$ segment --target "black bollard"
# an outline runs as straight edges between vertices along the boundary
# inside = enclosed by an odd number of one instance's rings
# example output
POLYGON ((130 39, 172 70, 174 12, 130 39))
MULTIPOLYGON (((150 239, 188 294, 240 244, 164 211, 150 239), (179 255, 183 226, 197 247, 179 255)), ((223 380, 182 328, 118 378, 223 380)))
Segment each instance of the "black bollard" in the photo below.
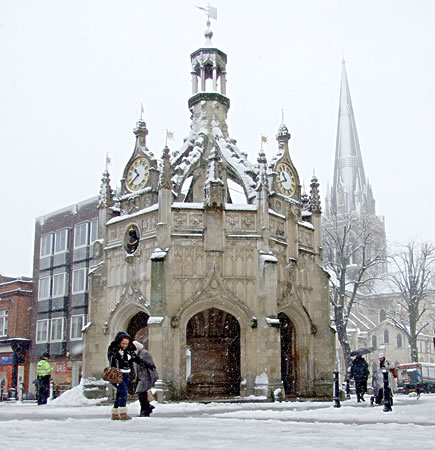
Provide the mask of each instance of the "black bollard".
POLYGON ((0 402, 3 402, 3 388, 1 388, 0 391, 0 402))
POLYGON ((334 390, 333 388, 334 394, 333 398, 334 402, 334 407, 337 408, 341 407, 340 400, 339 381, 339 373, 338 371, 334 371, 334 390))
POLYGON ((350 392, 350 381, 347 377, 346 381, 346 385, 345 389, 346 395, 346 400, 350 400, 351 399, 350 392))
POLYGON ((383 370, 383 387, 384 405, 383 412, 391 412, 392 410, 391 399, 389 385, 388 375, 388 371, 387 370, 383 370))

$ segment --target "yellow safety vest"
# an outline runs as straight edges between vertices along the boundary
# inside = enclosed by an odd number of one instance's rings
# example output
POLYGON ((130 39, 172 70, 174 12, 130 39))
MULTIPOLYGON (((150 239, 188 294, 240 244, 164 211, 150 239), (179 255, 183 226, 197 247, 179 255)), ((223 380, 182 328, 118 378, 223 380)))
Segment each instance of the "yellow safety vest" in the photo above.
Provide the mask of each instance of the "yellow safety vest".
POLYGON ((47 360, 41 359, 37 364, 36 368, 37 376, 40 377, 50 375, 50 374, 53 370, 53 368, 52 368, 47 360))

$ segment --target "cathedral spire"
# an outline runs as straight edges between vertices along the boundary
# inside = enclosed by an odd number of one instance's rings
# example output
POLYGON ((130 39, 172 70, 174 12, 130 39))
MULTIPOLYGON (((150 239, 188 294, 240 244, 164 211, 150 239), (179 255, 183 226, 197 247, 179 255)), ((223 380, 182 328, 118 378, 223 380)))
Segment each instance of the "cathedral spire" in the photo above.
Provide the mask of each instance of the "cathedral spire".
POLYGON ((340 96, 338 122, 335 161, 333 185, 331 191, 330 207, 331 211, 339 213, 365 212, 375 215, 374 204, 367 195, 368 189, 359 142, 345 65, 344 59, 342 65, 340 96))

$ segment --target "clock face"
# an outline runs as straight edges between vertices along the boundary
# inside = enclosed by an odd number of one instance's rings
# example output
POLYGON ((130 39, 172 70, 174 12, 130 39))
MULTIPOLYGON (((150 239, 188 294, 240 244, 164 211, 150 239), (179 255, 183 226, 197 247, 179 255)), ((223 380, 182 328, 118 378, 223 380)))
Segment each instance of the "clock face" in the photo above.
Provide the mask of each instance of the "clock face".
POLYGON ((296 178, 294 173, 292 169, 288 164, 284 163, 279 163, 276 170, 276 182, 279 192, 284 195, 291 197, 295 194, 296 190, 296 178))
POLYGON ((133 191, 137 191, 144 188, 148 180, 149 176, 149 171, 150 167, 148 159, 144 157, 139 157, 132 162, 128 168, 126 178, 126 183, 128 188, 133 191))

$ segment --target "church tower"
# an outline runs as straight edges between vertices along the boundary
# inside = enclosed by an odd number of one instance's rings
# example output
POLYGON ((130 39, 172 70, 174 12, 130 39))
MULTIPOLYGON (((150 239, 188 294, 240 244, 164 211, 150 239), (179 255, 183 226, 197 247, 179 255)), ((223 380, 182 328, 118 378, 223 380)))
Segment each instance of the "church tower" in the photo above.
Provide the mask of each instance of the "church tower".
POLYGON ((376 242, 377 249, 383 249, 386 245, 384 218, 376 215, 376 206, 371 185, 365 173, 350 92, 345 63, 343 59, 342 66, 340 94, 334 172, 332 188, 328 193, 325 201, 326 205, 325 218, 333 216, 368 219, 377 237, 376 242))
POLYGON ((334 362, 334 338, 329 322, 328 278, 321 266, 321 212, 317 179, 312 180, 310 197, 302 202, 299 175, 292 160, 289 146, 290 134, 285 124, 280 125, 277 136, 277 150, 269 162, 261 148, 256 163, 251 163, 229 132, 227 122, 230 101, 226 95, 226 54, 212 45, 212 33, 208 22, 203 46, 191 54, 192 95, 188 101, 191 118, 190 131, 179 150, 172 151, 166 146, 159 161, 146 146, 147 127, 142 117, 135 129, 136 141, 132 156, 126 155, 126 164, 119 192, 111 191, 108 172, 103 175, 99 205, 101 238, 95 245, 96 265, 90 272, 89 325, 85 330, 84 377, 100 377, 106 363, 106 348, 118 331, 124 330, 151 351, 160 375, 158 399, 183 398, 203 398, 262 395, 272 398, 277 388, 287 395, 329 396, 334 362), (236 202, 234 188, 244 195, 244 202, 236 202))

